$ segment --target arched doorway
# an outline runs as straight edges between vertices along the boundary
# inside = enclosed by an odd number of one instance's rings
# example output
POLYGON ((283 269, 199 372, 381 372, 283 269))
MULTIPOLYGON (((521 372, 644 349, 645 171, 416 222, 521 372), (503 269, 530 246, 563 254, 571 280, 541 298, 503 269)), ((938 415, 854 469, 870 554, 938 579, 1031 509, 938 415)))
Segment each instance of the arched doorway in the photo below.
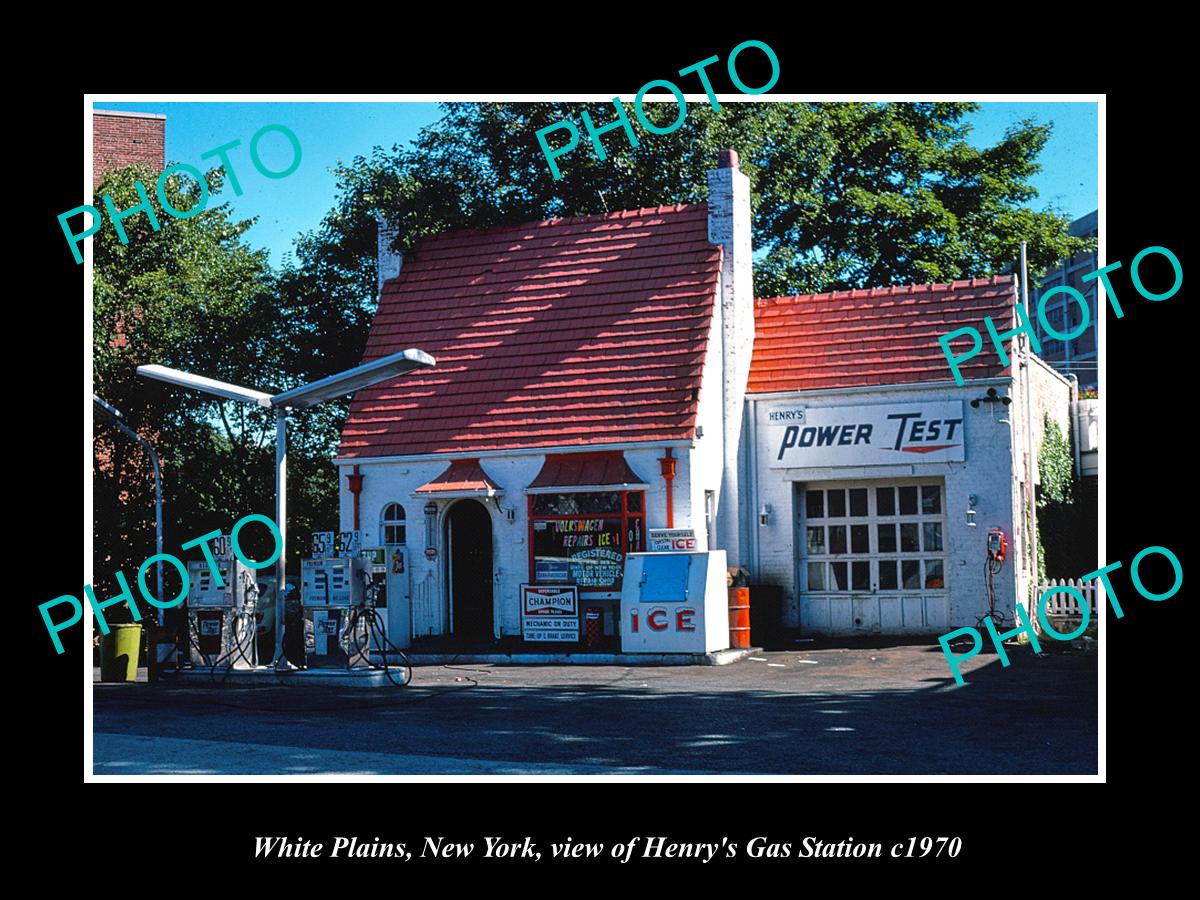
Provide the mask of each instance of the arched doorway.
POLYGON ((473 640, 491 640, 494 636, 493 613, 493 592, 492 528, 490 515, 480 501, 462 500, 452 506, 445 520, 445 536, 450 632, 458 637, 473 640))

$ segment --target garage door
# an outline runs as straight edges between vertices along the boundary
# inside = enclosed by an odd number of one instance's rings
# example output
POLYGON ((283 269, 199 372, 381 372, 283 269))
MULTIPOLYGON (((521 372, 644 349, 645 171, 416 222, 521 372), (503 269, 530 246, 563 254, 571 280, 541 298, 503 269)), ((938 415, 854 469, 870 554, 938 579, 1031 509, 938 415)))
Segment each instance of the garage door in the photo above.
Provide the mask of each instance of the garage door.
POLYGON ((945 543, 944 482, 939 479, 912 479, 904 480, 797 484, 797 581, 800 597, 801 630, 809 634, 844 635, 868 633, 919 634, 942 633, 949 625, 945 543))

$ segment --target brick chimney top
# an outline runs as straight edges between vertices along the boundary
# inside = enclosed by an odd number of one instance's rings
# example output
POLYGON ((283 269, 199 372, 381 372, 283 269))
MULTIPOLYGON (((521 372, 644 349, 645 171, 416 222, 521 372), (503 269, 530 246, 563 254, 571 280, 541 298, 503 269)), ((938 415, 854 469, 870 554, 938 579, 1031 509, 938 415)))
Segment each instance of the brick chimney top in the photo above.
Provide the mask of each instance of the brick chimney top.
POLYGON ((737 152, 732 149, 725 149, 720 151, 718 161, 718 168, 739 169, 739 160, 737 152))

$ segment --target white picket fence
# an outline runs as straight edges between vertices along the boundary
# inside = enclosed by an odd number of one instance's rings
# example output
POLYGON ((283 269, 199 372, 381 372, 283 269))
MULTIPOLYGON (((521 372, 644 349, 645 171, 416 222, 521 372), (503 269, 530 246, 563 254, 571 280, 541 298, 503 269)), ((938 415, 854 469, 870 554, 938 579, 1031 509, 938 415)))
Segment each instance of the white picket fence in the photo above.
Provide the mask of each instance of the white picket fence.
MULTIPOLYGON (((1039 602, 1045 592, 1056 588, 1069 587, 1079 592, 1088 602, 1091 621, 1096 622, 1098 580, 1084 582, 1077 579, 1051 579, 1049 582, 1037 585, 1035 595, 1035 602, 1039 602)), ((1078 599, 1074 594, 1063 591, 1054 594, 1047 600, 1045 610, 1047 616, 1082 619, 1083 613, 1078 599)))

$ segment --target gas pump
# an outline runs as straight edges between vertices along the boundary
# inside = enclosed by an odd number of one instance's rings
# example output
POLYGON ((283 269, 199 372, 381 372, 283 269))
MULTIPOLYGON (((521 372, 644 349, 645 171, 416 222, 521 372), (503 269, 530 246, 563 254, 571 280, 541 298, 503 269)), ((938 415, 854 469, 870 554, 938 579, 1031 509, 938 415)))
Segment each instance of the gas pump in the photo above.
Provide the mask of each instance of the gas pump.
POLYGON ((193 665, 216 668, 253 668, 256 662, 255 636, 256 632, 255 609, 258 591, 254 570, 240 562, 229 553, 221 553, 229 546, 219 541, 214 551, 214 564, 220 575, 220 584, 207 561, 192 561, 188 563, 189 587, 187 602, 187 625, 189 637, 189 659, 193 665))
POLYGON ((359 557, 319 557, 301 561, 301 602, 303 607, 306 662, 308 666, 345 666, 349 661, 348 655, 341 645, 342 632, 348 627, 351 607, 360 607, 364 604, 365 586, 362 573, 369 573, 370 561, 359 557))
MULTIPOLYGON (((375 610, 377 615, 385 620, 388 616, 389 600, 391 594, 387 577, 387 553, 384 547, 362 548, 361 555, 368 565, 362 570, 361 576, 364 580, 364 599, 365 607, 375 610)), ((382 631, 378 629, 370 629, 371 637, 369 651, 373 654, 379 654, 385 646, 382 631)))

